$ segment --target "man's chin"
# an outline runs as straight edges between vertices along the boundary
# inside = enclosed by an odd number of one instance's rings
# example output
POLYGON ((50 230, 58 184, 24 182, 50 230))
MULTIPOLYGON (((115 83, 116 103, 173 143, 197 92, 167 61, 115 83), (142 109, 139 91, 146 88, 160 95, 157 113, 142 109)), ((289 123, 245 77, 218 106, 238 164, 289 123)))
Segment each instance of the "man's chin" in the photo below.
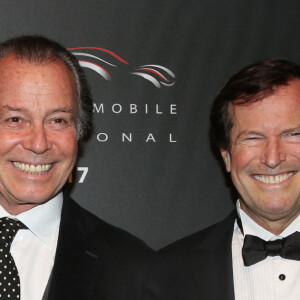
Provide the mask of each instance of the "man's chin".
POLYGON ((51 199, 55 196, 55 193, 42 193, 38 191, 30 191, 30 193, 27 189, 27 191, 11 194, 9 196, 5 197, 2 196, 0 199, 0 205, 11 214, 18 214, 22 212, 24 212, 33 208, 37 206, 45 203, 51 199))

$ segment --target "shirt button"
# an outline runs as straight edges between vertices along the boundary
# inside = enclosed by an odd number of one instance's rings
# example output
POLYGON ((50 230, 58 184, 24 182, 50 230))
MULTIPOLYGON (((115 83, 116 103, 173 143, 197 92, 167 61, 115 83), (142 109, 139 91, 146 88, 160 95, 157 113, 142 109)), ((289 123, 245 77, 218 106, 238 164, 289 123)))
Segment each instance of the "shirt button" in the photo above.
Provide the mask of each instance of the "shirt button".
POLYGON ((279 277, 279 279, 283 281, 284 279, 285 281, 286 277, 284 274, 280 274, 279 277))

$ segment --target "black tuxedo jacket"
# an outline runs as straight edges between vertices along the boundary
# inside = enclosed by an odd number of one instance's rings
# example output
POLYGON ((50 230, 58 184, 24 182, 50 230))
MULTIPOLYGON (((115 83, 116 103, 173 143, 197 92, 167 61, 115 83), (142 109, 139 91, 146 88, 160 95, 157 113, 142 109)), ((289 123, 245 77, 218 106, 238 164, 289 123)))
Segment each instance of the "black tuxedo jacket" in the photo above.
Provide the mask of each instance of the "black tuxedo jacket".
POLYGON ((122 230, 107 224, 82 208, 65 194, 64 199, 55 261, 48 290, 46 299, 51 300, 116 300, 165 299, 162 295, 160 261, 155 252, 146 246, 143 242, 122 230))
POLYGON ((172 294, 171 299, 174 300, 234 300, 233 274, 232 265, 232 252, 231 248, 234 224, 236 217, 236 212, 234 211, 223 221, 174 243, 160 250, 161 255, 167 264, 169 289, 172 294))

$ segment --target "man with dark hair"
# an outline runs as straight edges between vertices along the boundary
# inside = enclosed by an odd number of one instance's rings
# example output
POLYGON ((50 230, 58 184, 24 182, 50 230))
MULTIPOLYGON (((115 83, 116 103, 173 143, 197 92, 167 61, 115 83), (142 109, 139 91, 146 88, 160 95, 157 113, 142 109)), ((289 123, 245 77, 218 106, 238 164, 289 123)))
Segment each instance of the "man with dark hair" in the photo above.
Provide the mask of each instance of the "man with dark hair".
POLYGON ((232 181, 239 195, 235 210, 223 221, 177 242, 160 251, 169 268, 170 288, 173 294, 173 299, 235 300, 274 299, 299 299, 300 287, 298 280, 300 273, 300 130, 300 67, 292 62, 280 59, 272 59, 255 63, 241 70, 230 79, 214 101, 211 113, 211 137, 223 159, 226 169, 231 175, 232 181))
POLYGON ((141 241, 127 233, 102 221, 76 204, 63 188, 73 168, 77 158, 78 140, 86 136, 91 126, 92 104, 88 86, 83 72, 74 56, 58 44, 45 38, 36 36, 28 36, 8 40, 0 45, 0 245, 0 299, 43 300, 74 300, 165 299, 161 291, 161 274, 160 263, 156 254, 141 241))

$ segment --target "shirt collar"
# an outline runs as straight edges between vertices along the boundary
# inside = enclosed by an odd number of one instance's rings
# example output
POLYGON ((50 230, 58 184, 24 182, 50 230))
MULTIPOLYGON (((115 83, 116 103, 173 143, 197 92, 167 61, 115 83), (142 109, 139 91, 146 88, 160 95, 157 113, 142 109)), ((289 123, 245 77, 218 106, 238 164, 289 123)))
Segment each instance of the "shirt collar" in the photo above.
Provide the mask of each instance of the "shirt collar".
POLYGON ((279 235, 277 236, 260 226, 245 213, 240 206, 240 200, 238 200, 236 204, 236 206, 237 212, 241 220, 243 228, 244 234, 245 235, 247 234, 256 236, 266 241, 273 240, 275 240, 279 238, 283 238, 297 231, 300 231, 300 215, 279 235))
POLYGON ((61 191, 60 193, 50 200, 43 204, 38 205, 31 209, 20 214, 16 215, 12 215, 7 212, 1 205, 0 208, 0 217, 7 217, 19 220, 36 236, 45 243, 50 246, 55 242, 54 236, 58 231, 60 223, 62 206, 63 200, 63 195, 61 191))

